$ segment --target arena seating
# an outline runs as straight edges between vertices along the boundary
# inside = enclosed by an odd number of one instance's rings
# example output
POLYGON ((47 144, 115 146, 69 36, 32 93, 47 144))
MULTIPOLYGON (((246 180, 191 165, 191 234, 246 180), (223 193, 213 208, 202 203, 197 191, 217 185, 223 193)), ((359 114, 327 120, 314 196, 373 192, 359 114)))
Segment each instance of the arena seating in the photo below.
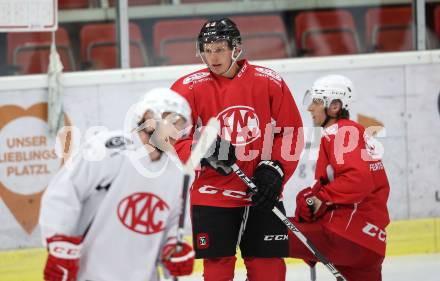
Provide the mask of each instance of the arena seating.
MULTIPOLYGON (((52 40, 52 32, 21 32, 19 33, 7 33, 7 56, 8 64, 18 67, 20 74, 30 74, 43 73, 47 72, 49 61, 50 47, 52 40)), ((75 64, 67 31, 63 28, 59 27, 55 34, 57 50, 64 67, 64 71, 70 71, 75 70, 75 64)))
POLYGON ((291 53, 287 38, 287 33, 282 19, 279 15, 276 14, 272 15, 262 15, 240 16, 230 17, 237 25, 241 33, 244 52, 244 57, 251 60, 285 58, 289 57, 291 53))
POLYGON ((295 17, 294 24, 295 39, 301 55, 308 56, 318 56, 344 54, 354 54, 359 53, 359 46, 358 37, 353 17, 347 10, 331 10, 329 11, 307 11, 301 12, 295 17))
POLYGON ((405 51, 414 49, 413 43, 411 26, 412 22, 412 11, 411 7, 386 7, 382 8, 373 8, 368 10, 365 17, 366 39, 369 51, 374 52, 405 51))
POLYGON ((191 19, 178 19, 160 20, 155 23, 153 27, 153 40, 155 59, 156 64, 163 65, 169 65, 192 64, 199 63, 201 62, 200 58, 196 57, 196 39, 203 24, 208 19, 202 18, 193 18, 191 19))
MULTIPOLYGON (((88 24, 82 27, 80 34, 80 54, 83 64, 88 64, 88 69, 108 69, 118 67, 115 24, 113 23, 104 23, 100 24, 88 24)), ((130 50, 130 67, 141 67, 148 64, 148 60, 140 29, 135 23, 130 23, 129 26, 130 50)))

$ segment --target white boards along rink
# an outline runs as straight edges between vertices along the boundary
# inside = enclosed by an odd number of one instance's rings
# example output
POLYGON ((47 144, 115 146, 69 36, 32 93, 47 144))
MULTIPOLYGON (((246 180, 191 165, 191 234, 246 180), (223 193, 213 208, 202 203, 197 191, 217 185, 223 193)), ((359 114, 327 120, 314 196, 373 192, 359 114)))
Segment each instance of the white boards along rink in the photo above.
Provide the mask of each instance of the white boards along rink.
MULTIPOLYGON (((345 75, 351 79, 355 86, 356 95, 351 114, 353 119, 360 120, 365 124, 383 124, 384 128, 378 132, 378 138, 384 147, 384 160, 391 187, 389 209, 393 219, 407 219, 440 216, 440 148, 438 144, 440 139, 440 116, 438 102, 440 91, 440 51, 428 51, 347 56, 290 59, 250 62, 274 69, 279 72, 290 88, 302 115, 305 126, 312 127, 311 118, 302 103, 303 92, 320 76, 333 73, 345 75)), ((39 204, 36 204, 49 181, 61 164, 60 159, 54 159, 51 155, 55 141, 47 136, 47 124, 43 113, 47 105, 47 75, 42 75, 0 78, 0 111, 12 113, 0 115, 0 195, 2 199, 0 203, 0 248, 5 249, 40 246, 39 230, 36 221, 39 204), (4 155, 11 153, 22 153, 26 151, 40 152, 48 150, 46 159, 22 161, 18 164, 7 160, 4 155), (31 181, 32 174, 24 174, 24 166, 37 165, 44 176, 37 181, 31 181), (33 139, 32 145, 23 148, 11 145, 13 139, 19 137, 33 139)), ((125 115, 130 105, 149 89, 160 86, 169 87, 178 77, 204 67, 203 65, 153 67, 128 70, 92 71, 63 74, 65 119, 68 124, 77 128, 75 139, 79 143, 99 126, 111 130, 123 128, 125 115)), ((296 172, 285 188, 285 203, 289 215, 293 213, 296 193, 313 182, 313 171, 316 149, 308 149, 304 153, 296 172)), ((305 141, 313 148, 317 145, 308 137, 305 141)))

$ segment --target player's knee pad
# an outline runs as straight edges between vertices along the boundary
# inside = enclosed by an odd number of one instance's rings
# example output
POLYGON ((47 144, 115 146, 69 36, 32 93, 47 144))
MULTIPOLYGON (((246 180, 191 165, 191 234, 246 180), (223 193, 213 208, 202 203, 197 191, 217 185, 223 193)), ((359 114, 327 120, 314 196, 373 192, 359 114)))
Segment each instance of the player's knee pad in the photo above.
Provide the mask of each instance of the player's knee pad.
POLYGON ((248 257, 243 259, 247 270, 247 277, 249 281, 265 281, 269 280, 278 281, 285 281, 286 273, 286 266, 283 258, 254 258, 248 257))
POLYGON ((203 259, 204 271, 204 281, 232 281, 234 277, 234 272, 236 259, 235 255, 230 257, 213 258, 203 259))

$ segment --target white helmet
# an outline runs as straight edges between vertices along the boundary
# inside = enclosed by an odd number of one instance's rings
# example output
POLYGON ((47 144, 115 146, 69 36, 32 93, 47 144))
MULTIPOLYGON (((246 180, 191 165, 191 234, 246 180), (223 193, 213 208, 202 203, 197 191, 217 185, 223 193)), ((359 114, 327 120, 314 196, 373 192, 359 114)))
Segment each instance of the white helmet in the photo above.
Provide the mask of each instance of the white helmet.
POLYGON ((155 118, 162 119, 162 114, 168 112, 175 113, 185 118, 186 123, 185 126, 192 123, 191 116, 191 109, 188 103, 185 98, 178 94, 174 91, 168 88, 154 88, 141 97, 140 101, 136 104, 135 111, 135 123, 137 126, 141 122, 144 117, 146 111, 152 111, 155 118))
POLYGON ((348 110, 350 105, 353 98, 353 84, 350 79, 344 76, 340 75, 328 75, 320 78, 315 81, 311 89, 307 91, 303 102, 311 101, 315 99, 319 99, 324 101, 325 108, 327 107, 335 100, 340 100, 343 108, 348 110))

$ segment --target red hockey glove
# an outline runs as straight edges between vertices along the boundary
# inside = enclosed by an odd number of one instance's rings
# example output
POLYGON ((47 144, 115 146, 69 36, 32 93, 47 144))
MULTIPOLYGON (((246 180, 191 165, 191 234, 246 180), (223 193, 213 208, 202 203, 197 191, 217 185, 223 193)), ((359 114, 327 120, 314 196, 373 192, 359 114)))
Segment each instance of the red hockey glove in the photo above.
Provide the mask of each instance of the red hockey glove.
POLYGON ((47 239, 48 256, 44 272, 44 280, 49 281, 75 281, 77 278, 77 274, 79 267, 79 261, 82 244, 81 246, 82 237, 70 237, 62 235, 56 235, 47 239))
POLYGON ((299 192, 296 197, 296 202, 295 219, 300 222, 304 221, 309 222, 313 221, 313 211, 312 206, 309 205, 306 200, 311 197, 313 192, 311 188, 312 187, 307 187, 299 192))
POLYGON ((172 276, 182 276, 189 275, 192 273, 194 265, 194 257, 195 255, 192 247, 188 243, 184 242, 181 245, 181 250, 177 251, 175 243, 164 245, 162 252, 162 263, 172 276))
POLYGON ((329 203, 324 200, 319 195, 319 191, 322 187, 321 183, 317 183, 313 188, 308 187, 299 192, 296 198, 296 202, 295 219, 298 221, 312 222, 315 221, 324 215, 328 209, 329 203))

